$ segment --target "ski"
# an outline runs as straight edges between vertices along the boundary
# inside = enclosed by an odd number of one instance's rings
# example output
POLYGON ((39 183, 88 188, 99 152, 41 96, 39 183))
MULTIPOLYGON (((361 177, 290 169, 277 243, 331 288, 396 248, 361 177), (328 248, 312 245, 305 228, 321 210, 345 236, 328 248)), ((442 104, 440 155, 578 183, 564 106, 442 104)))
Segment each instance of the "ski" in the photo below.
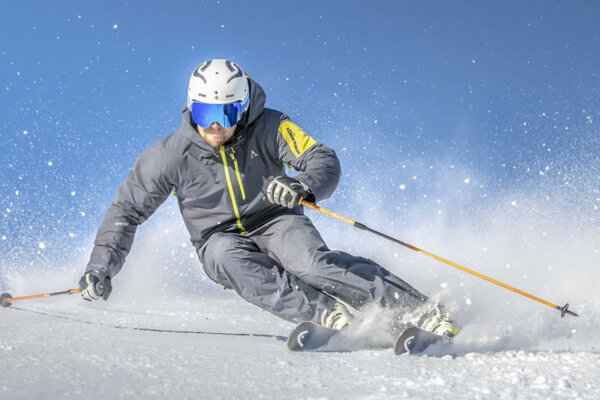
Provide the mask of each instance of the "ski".
POLYGON ((288 349, 292 351, 315 351, 324 349, 332 338, 341 331, 324 327, 311 322, 302 322, 291 332, 287 340, 288 349))
POLYGON ((394 347, 394 351, 396 355, 406 354, 407 353, 410 355, 419 354, 425 351, 430 346, 439 343, 446 343, 446 338, 443 336, 436 335, 430 332, 425 331, 416 327, 409 327, 399 335, 394 347))
MULTIPOLYGON (((360 339, 347 334, 343 331, 323 327, 311 322, 303 322, 294 328, 288 337, 287 344, 289 350, 297 352, 339 352, 356 350, 361 348, 360 339)), ((396 355, 406 354, 411 355, 416 355, 421 354, 431 346, 440 343, 447 344, 450 339, 423 330, 416 327, 409 327, 399 334, 394 346, 394 351, 396 355)))

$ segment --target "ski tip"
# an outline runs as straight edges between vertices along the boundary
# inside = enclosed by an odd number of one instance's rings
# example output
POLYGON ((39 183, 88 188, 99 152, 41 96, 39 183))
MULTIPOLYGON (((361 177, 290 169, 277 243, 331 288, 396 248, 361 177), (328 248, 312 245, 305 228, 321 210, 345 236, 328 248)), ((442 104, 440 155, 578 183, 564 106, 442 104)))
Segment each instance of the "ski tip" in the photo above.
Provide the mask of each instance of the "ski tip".
POLYGON ((305 340, 310 333, 314 328, 314 324, 310 322, 304 322, 295 327, 289 336, 287 340, 287 346, 290 351, 305 351, 305 340))
POLYGON ((561 313, 561 318, 564 318, 565 315, 570 315, 575 317, 579 317, 580 316, 576 313, 568 309, 569 305, 569 302, 562 307, 556 307, 561 313))
POLYGON ((309 352, 312 351, 331 351, 328 346, 330 340, 341 331, 328 328, 309 322, 303 322, 296 327, 290 334, 287 341, 288 350, 295 351, 309 352))
POLYGON ((8 293, 2 293, 4 294, 0 295, 0 306, 4 307, 8 307, 11 306, 11 302, 7 301, 13 297, 8 293))
POLYGON ((446 337, 437 335, 434 334, 416 327, 409 327, 398 336, 394 349, 394 353, 397 355, 405 354, 414 355, 420 354, 426 351, 428 347, 440 343, 444 343, 446 337))

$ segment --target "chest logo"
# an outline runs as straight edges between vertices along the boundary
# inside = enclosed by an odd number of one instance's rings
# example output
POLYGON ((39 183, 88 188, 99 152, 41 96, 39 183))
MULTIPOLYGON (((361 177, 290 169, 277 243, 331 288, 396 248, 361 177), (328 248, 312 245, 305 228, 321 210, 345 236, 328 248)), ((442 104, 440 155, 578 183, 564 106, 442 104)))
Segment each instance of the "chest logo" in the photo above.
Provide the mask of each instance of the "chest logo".
POLYGON ((258 155, 253 149, 251 152, 251 159, 253 159, 257 157, 258 157, 258 155))

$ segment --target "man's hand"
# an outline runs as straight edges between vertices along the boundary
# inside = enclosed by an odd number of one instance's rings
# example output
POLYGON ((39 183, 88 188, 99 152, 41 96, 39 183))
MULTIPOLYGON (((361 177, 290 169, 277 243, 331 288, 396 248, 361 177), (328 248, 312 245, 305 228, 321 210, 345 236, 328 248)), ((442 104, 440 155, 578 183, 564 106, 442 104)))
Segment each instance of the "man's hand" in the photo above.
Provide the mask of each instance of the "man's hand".
POLYGON ((280 205, 285 207, 292 208, 298 205, 300 201, 308 196, 312 197, 312 193, 310 193, 309 189, 299 181, 291 177, 281 176, 273 179, 269 184, 266 190, 266 197, 269 202, 280 205))
POLYGON ((89 301, 101 299, 107 300, 112 290, 111 279, 106 274, 96 270, 91 270, 86 272, 79 282, 82 298, 89 301))

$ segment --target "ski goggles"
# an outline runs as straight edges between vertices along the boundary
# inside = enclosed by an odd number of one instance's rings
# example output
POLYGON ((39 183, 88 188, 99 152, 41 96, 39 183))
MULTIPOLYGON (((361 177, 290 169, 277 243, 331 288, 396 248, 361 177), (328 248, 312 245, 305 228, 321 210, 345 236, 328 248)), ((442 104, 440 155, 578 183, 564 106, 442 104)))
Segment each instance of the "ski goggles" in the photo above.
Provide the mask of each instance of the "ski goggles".
POLYGON ((215 121, 225 128, 229 128, 235 125, 240 121, 242 114, 246 111, 248 103, 248 98, 243 102, 238 102, 223 104, 210 104, 198 102, 192 102, 190 109, 192 118, 197 125, 203 128, 207 128, 215 121))

